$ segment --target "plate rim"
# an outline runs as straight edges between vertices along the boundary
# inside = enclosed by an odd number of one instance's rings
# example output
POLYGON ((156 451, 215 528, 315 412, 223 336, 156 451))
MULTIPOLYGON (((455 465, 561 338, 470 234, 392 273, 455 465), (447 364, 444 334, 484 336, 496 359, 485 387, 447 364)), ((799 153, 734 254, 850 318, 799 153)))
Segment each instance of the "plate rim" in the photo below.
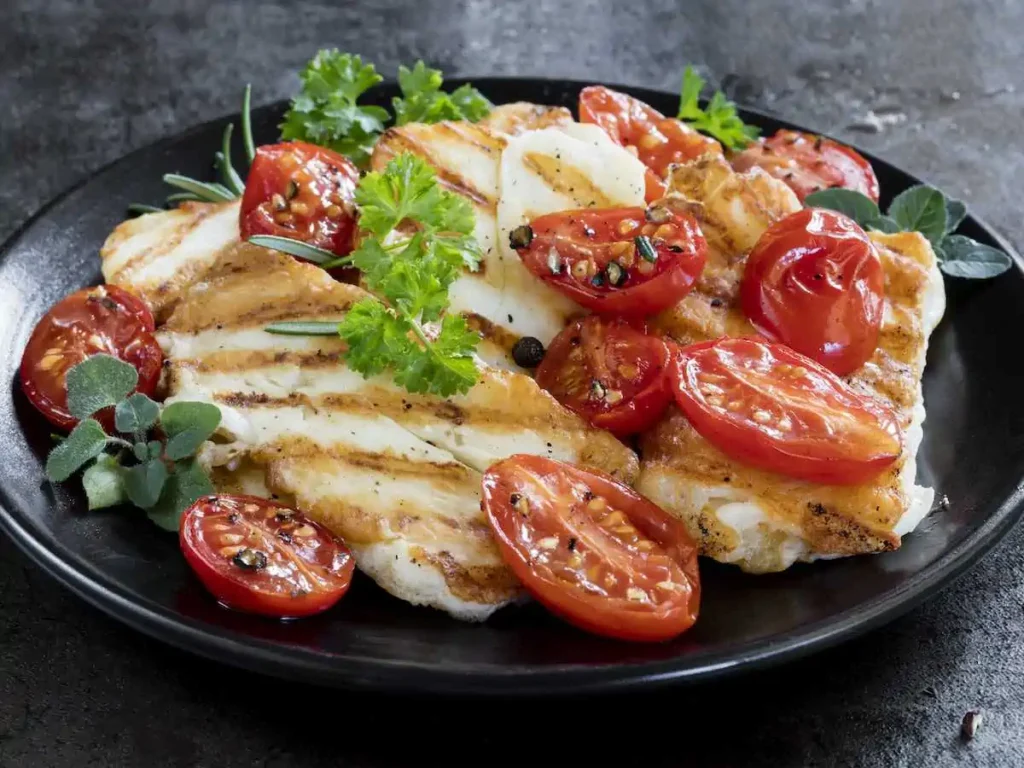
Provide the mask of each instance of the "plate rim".
MULTIPOLYGON (((121 590, 72 553, 70 559, 38 537, 9 510, 10 499, 5 488, 0 487, 0 527, 29 559, 87 603, 135 630, 180 649, 222 663, 287 680, 388 693, 429 693, 437 695, 519 696, 613 692, 702 682, 780 665, 855 638, 902 615, 951 584, 1002 541, 1024 513, 1024 478, 1022 474, 998 508, 968 537, 895 590, 833 616, 783 633, 774 642, 750 641, 730 649, 730 659, 681 669, 680 660, 700 653, 652 662, 627 662, 582 666, 563 664, 542 668, 517 665, 501 669, 429 668, 421 664, 392 659, 333 656, 329 658, 304 648, 290 647, 222 627, 212 626, 121 590)), ((121 164, 129 164, 139 155, 170 146, 238 117, 238 113, 228 113, 184 129, 137 148, 89 172, 29 215, 0 245, 0 263, 34 225, 81 188, 121 164)), ((517 76, 450 77, 449 84, 474 83, 486 91, 486 85, 540 88, 553 84, 570 88, 585 87, 590 81, 517 76)), ((1017 270, 1024 273, 1024 259, 1005 235, 972 212, 969 217, 1009 254, 1017 270)), ((610 87, 639 95, 676 96, 671 91, 624 83, 604 83, 610 87)), ((919 183, 932 183, 879 155, 845 142, 870 159, 880 161, 919 183)), ((794 125, 784 117, 738 104, 741 112, 758 120, 794 125)), ((281 110, 287 99, 257 105, 252 112, 281 110)), ((381 87, 395 87, 394 80, 384 80, 381 87)))

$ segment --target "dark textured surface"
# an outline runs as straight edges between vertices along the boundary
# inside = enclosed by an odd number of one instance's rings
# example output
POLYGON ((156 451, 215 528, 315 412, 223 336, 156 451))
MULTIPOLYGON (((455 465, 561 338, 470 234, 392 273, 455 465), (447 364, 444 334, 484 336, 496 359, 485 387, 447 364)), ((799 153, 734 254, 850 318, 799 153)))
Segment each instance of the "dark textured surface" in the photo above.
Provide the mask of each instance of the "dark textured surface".
MULTIPOLYGON (((889 123, 878 134, 845 134, 965 199, 1020 246, 1024 237, 1014 197, 1024 165, 1018 122, 1024 109, 1024 67, 1018 35, 1024 10, 1012 2, 900 4, 848 3, 841 12, 791 2, 618 5, 603 3, 376 3, 372 5, 163 3, 141 12, 120 3, 8 3, 0 9, 0 98, 7 112, 0 128, 0 234, 4 235, 47 199, 108 160, 178 129, 236 108, 238 84, 251 79, 262 102, 288 94, 296 69, 318 46, 335 45, 368 55, 386 73, 420 55, 454 74, 537 74, 673 86, 684 63, 700 63, 740 99, 839 134, 860 123, 871 109, 889 123)), ((884 629, 819 657, 742 681, 667 695, 606 701, 594 708, 624 729, 586 728, 577 717, 564 735, 557 724, 586 705, 496 707, 485 719, 480 707, 364 698, 355 709, 349 696, 296 689, 194 660, 131 633, 76 601, 0 540, 0 766, 158 765, 403 765, 442 755, 454 762, 537 762, 528 743, 505 749, 497 735, 540 721, 561 737, 562 764, 572 764, 591 735, 609 733, 605 756, 642 734, 645 754, 660 752, 666 765, 704 757, 725 765, 1019 765, 1024 763, 1024 577, 1019 530, 981 565, 934 601, 884 629), (983 708, 987 717, 974 743, 963 747, 956 736, 961 716, 969 708, 983 708), (394 737, 369 739, 370 725, 386 725, 394 737)))

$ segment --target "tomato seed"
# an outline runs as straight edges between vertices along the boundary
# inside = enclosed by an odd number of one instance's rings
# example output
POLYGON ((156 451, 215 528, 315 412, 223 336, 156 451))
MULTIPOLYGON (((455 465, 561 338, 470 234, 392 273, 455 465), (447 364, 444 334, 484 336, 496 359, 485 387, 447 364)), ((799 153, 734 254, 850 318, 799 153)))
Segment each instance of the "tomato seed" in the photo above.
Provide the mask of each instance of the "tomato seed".
POLYGON ((659 239, 666 240, 672 237, 675 233, 675 228, 669 224, 663 224, 657 228, 657 229, 654 233, 654 237, 659 239))
POLYGON ((231 557, 246 548, 240 544, 236 546, 230 546, 221 548, 219 551, 220 554, 225 557, 231 557))
POLYGON ((293 534, 302 537, 306 537, 314 535, 315 531, 313 527, 307 524, 306 523, 293 532, 293 534))
POLYGON ((333 204, 327 207, 326 212, 327 217, 331 219, 339 219, 342 213, 342 209, 338 206, 333 204))
POLYGON ((676 591, 682 588, 678 583, 671 581, 661 581, 663 582, 658 582, 655 586, 662 589, 672 591, 676 591))
POLYGON ((623 235, 627 235, 637 229, 639 225, 637 222, 631 219, 624 219, 617 227, 619 233, 623 235))
POLYGON ((578 553, 574 553, 568 558, 567 563, 571 568, 578 569, 583 563, 583 557, 578 553))
POLYGON ((756 410, 752 415, 752 419, 756 422, 762 424, 768 423, 771 419, 771 416, 768 412, 760 410, 756 410))
POLYGON ((635 380, 639 372, 637 366, 629 363, 623 363, 618 366, 618 373, 624 378, 631 380, 635 380))
POLYGON ((595 497, 588 502, 587 507, 592 511, 598 512, 604 509, 606 505, 606 503, 603 498, 595 497))
POLYGON ((654 224, 648 223, 643 226, 641 233, 642 235, 650 237, 654 233, 657 228, 654 224))
POLYGON ((226 533, 220 537, 220 542, 225 545, 231 545, 240 543, 244 538, 242 534, 234 533, 226 533))
POLYGON ((271 201, 272 205, 276 211, 281 212, 286 211, 288 207, 284 197, 278 193, 272 194, 271 201))
POLYGON ((650 150, 664 143, 660 136, 653 132, 651 133, 646 133, 640 138, 639 143, 640 148, 650 150))
POLYGON ((537 542, 537 546, 546 550, 554 550, 558 548, 558 537, 546 537, 541 539, 537 542))
POLYGON ((648 600, 648 594, 642 589, 635 587, 628 587, 626 594, 628 600, 642 602, 648 600))
POLYGON ((308 216, 310 212, 309 207, 306 203, 299 201, 293 201, 290 206, 291 211, 296 215, 302 217, 308 216))
MULTIPOLYGON (((258 512, 260 508, 258 505, 252 503, 244 505, 243 510, 248 513, 253 513, 258 512)), ((270 514, 272 515, 275 513, 271 512, 270 514)))
POLYGON ((636 542, 634 546, 641 551, 649 551, 653 549, 655 545, 651 540, 647 539, 641 539, 640 541, 636 542))

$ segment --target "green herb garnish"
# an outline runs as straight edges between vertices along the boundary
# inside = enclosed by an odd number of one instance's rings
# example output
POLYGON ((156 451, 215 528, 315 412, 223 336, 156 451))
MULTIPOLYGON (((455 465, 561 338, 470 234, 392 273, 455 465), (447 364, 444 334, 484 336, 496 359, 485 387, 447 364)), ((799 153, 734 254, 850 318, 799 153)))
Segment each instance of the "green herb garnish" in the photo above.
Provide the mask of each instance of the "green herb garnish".
POLYGON ((920 183, 895 196, 884 216, 875 202, 858 191, 839 188, 823 190, 807 195, 805 205, 835 210, 850 217, 863 227, 889 233, 904 231, 917 231, 926 237, 932 245, 941 270, 949 276, 977 279, 995 277, 1008 270, 1012 264, 1011 256, 998 249, 977 242, 966 236, 953 234, 966 216, 967 210, 963 201, 945 197, 941 190, 920 183))
POLYGON ((301 72, 302 90, 294 99, 280 126, 282 140, 298 139, 329 148, 347 156, 358 166, 365 167, 377 138, 389 117, 388 112, 381 107, 358 105, 357 100, 370 88, 383 80, 372 64, 366 63, 357 55, 343 54, 333 49, 319 51, 301 72))
POLYGON ((438 186, 434 170, 421 158, 405 152, 392 160, 384 171, 364 175, 355 192, 360 211, 361 245, 348 257, 361 272, 368 289, 384 301, 369 297, 352 306, 340 323, 305 321, 275 323, 264 329, 271 333, 301 335, 326 335, 337 332, 348 344, 344 354, 348 366, 367 377, 390 370, 397 383, 412 392, 428 392, 445 397, 468 390, 477 380, 478 372, 472 356, 480 339, 458 315, 446 315, 449 287, 464 269, 476 270, 483 255, 473 235, 474 215, 469 201, 438 186), (400 235, 396 231, 400 224, 409 235, 400 235))
POLYGON ((488 115, 494 105, 476 89, 467 83, 449 94, 442 91, 443 79, 441 70, 427 68, 423 61, 417 61, 411 70, 403 66, 399 67, 398 82, 403 96, 392 99, 397 126, 412 122, 434 123, 449 120, 465 120, 476 122, 488 115))
POLYGON ((144 510, 155 523, 169 530, 177 530, 179 515, 199 497, 213 492, 213 485, 195 457, 202 444, 212 436, 221 421, 220 410, 213 404, 197 402, 177 402, 163 408, 144 394, 133 392, 138 382, 138 371, 131 365, 108 355, 102 354, 87 358, 67 373, 68 409, 80 422, 66 438, 51 450, 46 463, 46 476, 52 482, 63 482, 85 466, 82 480, 90 510, 117 505, 127 501, 144 510), (97 411, 114 405, 115 430, 123 436, 106 434, 102 425, 93 417, 97 411), (161 437, 150 439, 150 432, 158 425, 161 437))
POLYGON ((700 107, 699 98, 706 81, 690 66, 686 66, 683 76, 678 118, 687 123, 697 130, 713 137, 729 150, 741 150, 759 136, 760 131, 757 127, 745 124, 738 115, 736 105, 728 99, 722 91, 716 91, 705 109, 700 107))

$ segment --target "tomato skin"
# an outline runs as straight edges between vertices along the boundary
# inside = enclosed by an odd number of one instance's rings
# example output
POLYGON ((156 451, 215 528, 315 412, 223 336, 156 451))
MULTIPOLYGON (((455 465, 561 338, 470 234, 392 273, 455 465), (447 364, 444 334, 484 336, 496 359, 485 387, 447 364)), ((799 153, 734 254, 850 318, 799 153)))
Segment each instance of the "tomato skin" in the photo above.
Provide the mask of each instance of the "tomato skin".
MULTIPOLYGON (((135 391, 150 395, 154 392, 162 370, 163 352, 152 333, 156 326, 153 314, 143 300, 116 286, 103 285, 83 289, 67 296, 51 308, 36 325, 24 350, 19 370, 21 387, 28 400, 57 428, 70 431, 79 422, 67 409, 66 373, 92 354, 106 353, 132 364, 139 372, 139 380, 135 391)), ((113 427, 113 409, 105 409, 94 416, 110 431, 113 427)))
POLYGON ((802 209, 777 222, 762 234, 747 260, 740 290, 741 303, 745 313, 761 334, 781 342, 817 361, 838 375, 844 376, 859 368, 872 356, 876 348, 884 310, 884 273, 879 255, 870 238, 852 219, 834 211, 822 209, 802 209))
POLYGON ((515 248, 524 264, 533 274, 581 305, 598 313, 636 317, 649 316, 675 304, 690 291, 702 272, 706 261, 707 244, 696 220, 688 213, 653 206, 645 210, 641 208, 589 209, 558 212, 539 217, 530 224, 531 239, 528 246, 515 248), (657 255, 653 263, 643 258, 635 237, 646 236, 657 255), (613 285, 609 270, 614 266, 626 277, 617 285, 613 285), (646 220, 654 209, 660 224, 646 220))
POLYGON ((179 543, 186 560, 204 585, 223 605, 238 611, 284 619, 303 617, 326 611, 347 593, 354 570, 354 561, 346 545, 327 529, 286 505, 260 497, 237 495, 203 496, 182 514, 179 531, 179 543), (264 566, 245 569, 234 561, 231 550, 243 548, 262 554, 264 566))
POLYGON ((537 383, 563 405, 589 421, 593 426, 610 431, 620 438, 646 430, 658 420, 672 399, 668 366, 670 355, 669 347, 663 340, 648 335, 622 319, 589 315, 570 324, 552 341, 535 375, 537 383))
POLYGON ((298 141, 258 147, 250 170, 240 208, 240 229, 243 240, 254 235, 271 235, 298 239, 342 257, 353 251, 356 232, 355 188, 359 180, 359 171, 351 161, 333 150, 298 141))
POLYGON ((677 636, 693 626, 699 614, 700 588, 696 546, 683 523, 625 485, 605 474, 535 455, 515 455, 490 466, 482 479, 483 507, 506 563, 540 603, 569 623, 595 634, 632 641, 663 641, 677 636))
POLYGON ((740 172, 759 166, 791 187, 801 202, 811 193, 833 187, 839 187, 859 191, 877 203, 879 199, 879 183, 870 163, 854 149, 828 138, 785 129, 781 129, 772 136, 758 141, 731 158, 732 166, 740 172))
POLYGON ((718 142, 701 134, 680 120, 668 118, 639 99, 603 86, 590 86, 581 90, 579 98, 580 122, 597 124, 615 141, 621 145, 634 148, 639 159, 647 166, 645 200, 651 202, 665 195, 666 187, 663 181, 671 164, 687 162, 709 152, 721 155, 723 150, 718 142))
POLYGON ((860 394, 823 366, 783 345, 753 337, 722 338, 679 348, 672 366, 675 401, 698 433, 732 458, 758 468, 814 483, 852 485, 867 482, 894 463, 902 453, 903 437, 897 417, 888 405, 860 394))

